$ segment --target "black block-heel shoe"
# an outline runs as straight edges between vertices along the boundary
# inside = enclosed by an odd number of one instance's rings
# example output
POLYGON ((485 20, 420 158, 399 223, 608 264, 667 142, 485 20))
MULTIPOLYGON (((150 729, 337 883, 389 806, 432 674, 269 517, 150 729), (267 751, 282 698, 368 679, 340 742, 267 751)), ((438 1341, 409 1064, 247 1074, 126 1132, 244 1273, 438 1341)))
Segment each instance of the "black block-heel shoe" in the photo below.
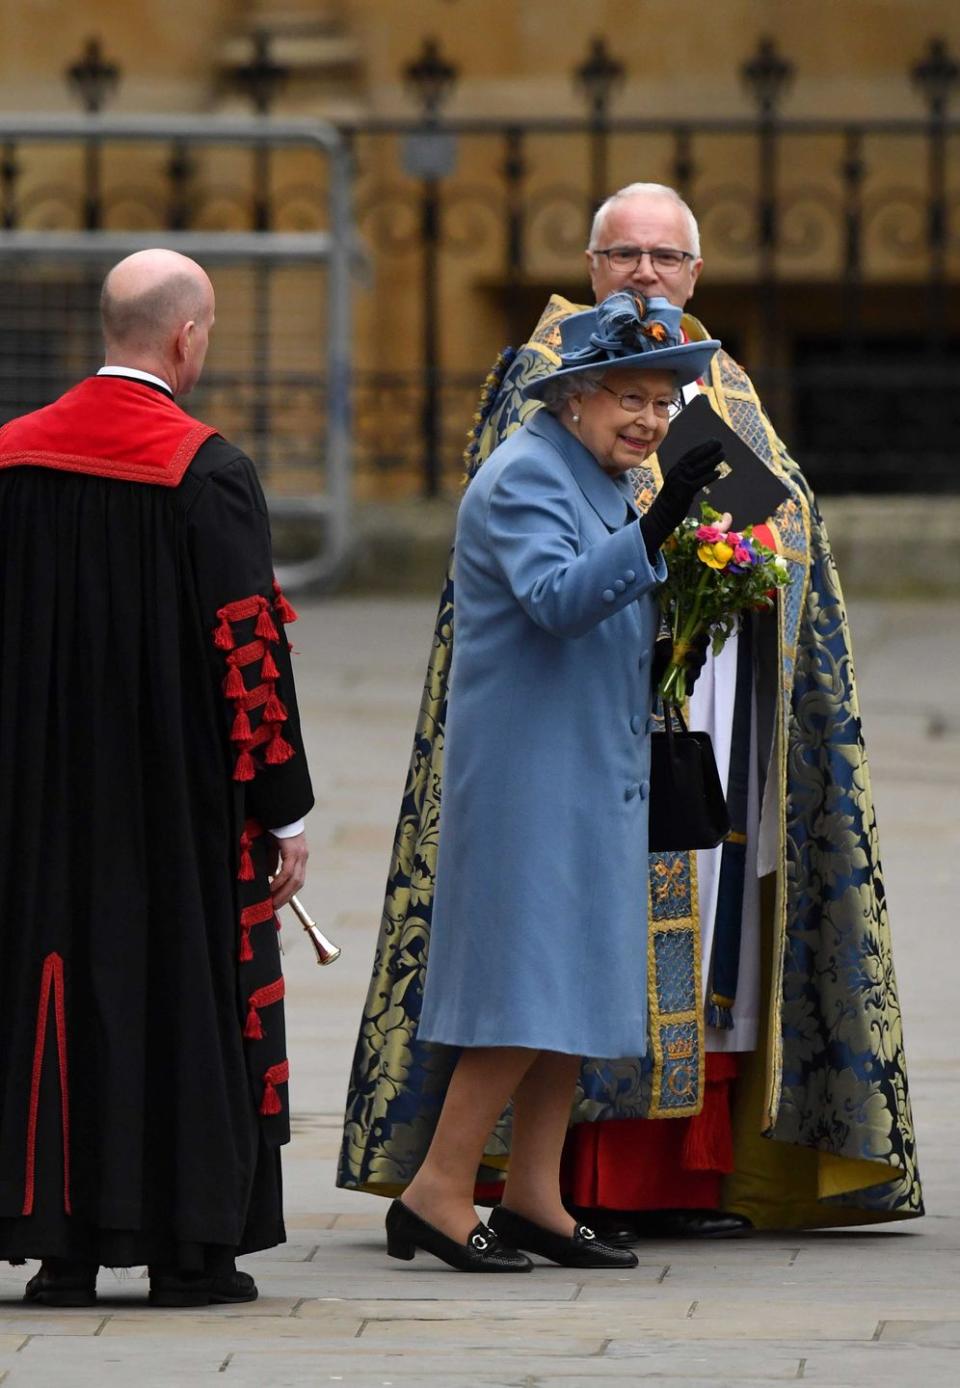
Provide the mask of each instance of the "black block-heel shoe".
POLYGON ((623 1247, 615 1247, 601 1241, 591 1229, 578 1223, 571 1237, 559 1235, 501 1206, 493 1210, 490 1217, 490 1227, 507 1245, 532 1253, 565 1267, 576 1268, 605 1268, 624 1269, 636 1267, 639 1260, 633 1252, 623 1247))
POLYGON ((417 1248, 429 1252, 456 1270, 468 1272, 506 1273, 531 1271, 533 1266, 529 1258, 512 1247, 505 1246, 491 1229, 479 1222, 464 1245, 458 1243, 418 1216, 397 1198, 392 1203, 386 1216, 387 1250, 389 1256, 403 1260, 413 1260, 417 1248))

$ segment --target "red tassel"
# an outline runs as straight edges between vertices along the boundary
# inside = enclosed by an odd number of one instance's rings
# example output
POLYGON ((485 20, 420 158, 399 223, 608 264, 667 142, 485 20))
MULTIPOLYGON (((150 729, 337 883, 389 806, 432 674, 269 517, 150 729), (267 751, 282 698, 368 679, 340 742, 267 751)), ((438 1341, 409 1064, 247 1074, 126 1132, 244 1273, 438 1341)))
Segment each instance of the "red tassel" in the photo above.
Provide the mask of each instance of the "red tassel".
POLYGON ((251 1004, 249 1008, 243 1033, 244 1037, 248 1039, 263 1039, 263 1031, 259 1015, 255 1007, 251 1004))
POLYGON ((214 644, 218 649, 225 650, 233 650, 235 643, 232 629, 225 615, 221 620, 214 634, 214 644))
POLYGON ((268 722, 275 723, 281 722, 286 720, 288 716, 287 709, 273 691, 268 698, 263 711, 263 719, 268 722))
POLYGON ((241 934, 239 954, 239 962, 249 962, 253 960, 254 956, 250 941, 250 928, 246 927, 241 929, 241 934))
POLYGON ((240 669, 235 665, 231 665, 224 684, 224 693, 227 698, 234 699, 242 697, 246 692, 246 687, 240 669))
POLYGON ((240 837, 240 858, 237 879, 241 881, 253 881, 255 876, 252 858, 250 851, 252 840, 248 831, 244 828, 240 837))
POLYGON ((260 1113, 268 1116, 277 1114, 281 1112, 281 1105, 275 1086, 283 1083, 287 1083, 289 1079, 289 1062, 285 1060, 266 1069, 263 1076, 264 1092, 260 1108, 260 1113))
POLYGON ((277 724, 272 738, 267 746, 265 757, 266 762, 271 765, 283 764, 295 755, 295 748, 281 736, 279 723, 277 724))
POLYGON ((256 770, 252 755, 248 750, 243 750, 238 756, 233 775, 233 779, 240 782, 246 782, 255 778, 256 770))
POLYGON ((272 1116, 279 1114, 282 1110, 280 1099, 272 1080, 268 1078, 265 1085, 264 1092, 260 1108, 261 1115, 272 1116))
POLYGON ((265 681, 274 680, 279 678, 280 672, 273 658, 272 654, 268 648, 264 655, 261 667, 261 678, 265 681))
POLYGON ((231 733, 231 740, 235 742, 246 742, 251 738, 252 734, 248 715, 245 709, 241 708, 237 711, 231 733))
POLYGON ((298 615, 283 593, 278 583, 274 579, 274 609, 283 623, 288 624, 298 620, 298 615))
POLYGON ((264 606, 261 610, 254 628, 255 635, 263 639, 274 642, 278 641, 278 635, 268 607, 264 606))

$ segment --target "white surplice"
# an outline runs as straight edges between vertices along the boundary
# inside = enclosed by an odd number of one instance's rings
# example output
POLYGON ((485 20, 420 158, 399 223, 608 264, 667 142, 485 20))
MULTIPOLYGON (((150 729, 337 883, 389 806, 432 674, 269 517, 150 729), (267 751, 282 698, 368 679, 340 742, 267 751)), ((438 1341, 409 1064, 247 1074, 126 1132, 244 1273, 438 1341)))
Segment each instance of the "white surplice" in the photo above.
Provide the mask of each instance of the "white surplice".
MULTIPOLYGON (((747 837, 739 973, 732 1031, 706 1027, 707 1051, 735 1052, 756 1049, 760 1004, 760 890, 757 870, 760 818, 756 718, 756 690, 752 694, 750 754, 746 832, 747 837)), ((732 635, 717 658, 710 652, 690 699, 690 727, 695 730, 706 731, 711 737, 721 782, 726 794, 729 777, 738 647, 738 635, 732 635)), ((704 1002, 709 991, 722 850, 722 846, 696 852, 703 969, 704 1002)))

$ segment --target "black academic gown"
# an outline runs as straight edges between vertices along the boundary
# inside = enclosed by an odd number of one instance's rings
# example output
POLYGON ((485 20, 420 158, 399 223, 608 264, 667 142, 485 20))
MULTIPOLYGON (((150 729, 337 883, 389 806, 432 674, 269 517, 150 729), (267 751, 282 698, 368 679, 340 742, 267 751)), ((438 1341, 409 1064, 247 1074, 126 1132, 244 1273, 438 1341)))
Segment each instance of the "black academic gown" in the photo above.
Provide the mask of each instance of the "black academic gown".
POLYGON ((155 486, 33 466, 0 472, 0 1258, 61 1256, 112 1265, 165 1264, 201 1270, 226 1253, 270 1247, 283 1240, 279 1146, 289 1138, 280 957, 267 880, 267 828, 294 822, 313 805, 282 618, 291 614, 274 587, 267 510, 252 464, 241 452, 216 435, 201 446, 178 486, 155 486), (287 715, 273 730, 288 760, 268 762, 262 669, 277 670, 268 687, 287 715), (226 698, 224 682, 234 664, 243 680, 244 696, 226 698), (242 749, 249 749, 247 780, 234 779, 242 749), (235 741, 241 705, 252 741, 235 741), (255 636, 256 623, 276 630, 277 640, 255 636))

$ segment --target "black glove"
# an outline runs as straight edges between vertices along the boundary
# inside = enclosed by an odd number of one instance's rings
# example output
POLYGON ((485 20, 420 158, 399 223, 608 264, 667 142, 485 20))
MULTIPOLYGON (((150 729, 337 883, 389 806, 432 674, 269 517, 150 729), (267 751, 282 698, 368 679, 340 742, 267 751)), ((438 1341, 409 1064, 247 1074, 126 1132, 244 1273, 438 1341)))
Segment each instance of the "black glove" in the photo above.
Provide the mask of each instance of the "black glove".
POLYGON ((724 459, 723 447, 719 440, 709 439, 687 451, 667 473, 660 490, 646 514, 638 520, 649 559, 653 563, 660 548, 688 513, 692 502, 697 493, 717 477, 719 465, 724 459))
MULTIPOLYGON (((704 631, 692 639, 684 663, 687 692, 691 692, 705 664, 707 651, 710 643, 710 634, 704 631)), ((652 688, 656 691, 670 662, 673 652, 673 640, 668 636, 659 638, 655 643, 652 664, 652 688)))

